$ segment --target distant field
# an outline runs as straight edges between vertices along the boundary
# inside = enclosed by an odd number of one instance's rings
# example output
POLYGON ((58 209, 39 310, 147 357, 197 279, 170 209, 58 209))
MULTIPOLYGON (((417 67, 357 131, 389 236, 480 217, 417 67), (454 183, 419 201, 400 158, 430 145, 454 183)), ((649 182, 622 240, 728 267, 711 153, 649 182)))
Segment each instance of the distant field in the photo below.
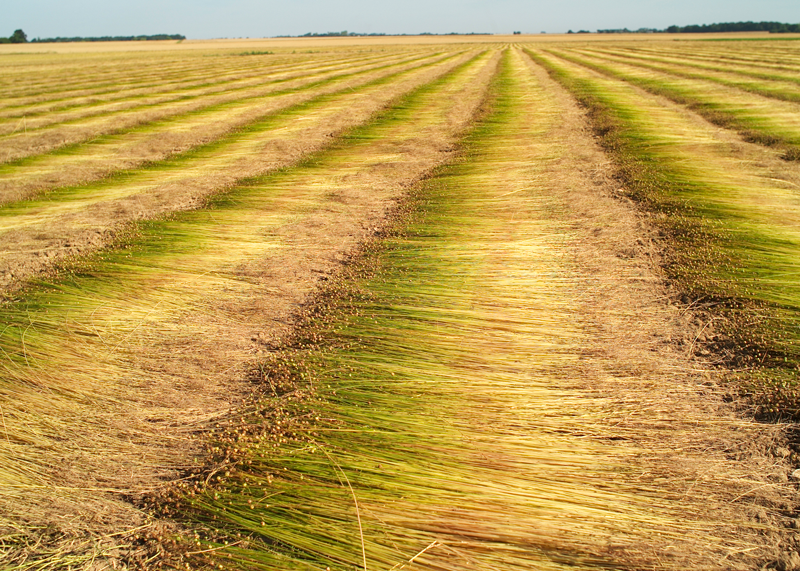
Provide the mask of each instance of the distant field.
POLYGON ((0 44, 0 53, 66 53, 155 51, 241 49, 289 49, 342 47, 346 49, 365 46, 387 46, 471 44, 534 43, 583 43, 631 41, 636 43, 649 42, 662 43, 666 41, 713 40, 791 40, 800 38, 800 34, 772 34, 764 32, 742 32, 737 33, 667 34, 546 34, 522 35, 443 35, 347 37, 307 38, 246 38, 203 40, 128 42, 25 44, 0 44))
POLYGON ((798 500, 790 475, 800 462, 791 427, 800 417, 800 48, 790 35, 751 34, 436 36, 0 45, 0 565, 9 569, 189 568, 248 569, 342 569, 791 568, 798 500))

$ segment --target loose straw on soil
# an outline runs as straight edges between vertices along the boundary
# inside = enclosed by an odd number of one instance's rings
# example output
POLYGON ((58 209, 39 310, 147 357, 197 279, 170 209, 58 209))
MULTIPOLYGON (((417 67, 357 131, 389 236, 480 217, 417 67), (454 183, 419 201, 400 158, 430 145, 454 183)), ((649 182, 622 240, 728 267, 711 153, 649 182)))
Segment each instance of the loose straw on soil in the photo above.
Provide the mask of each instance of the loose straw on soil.
POLYGON ((33 196, 55 188, 80 184, 106 177, 116 172, 133 169, 213 143, 222 143, 270 117, 313 100, 320 96, 358 88, 378 78, 439 61, 447 56, 433 54, 400 57, 357 65, 353 65, 327 72, 323 69, 304 72, 302 77, 289 80, 271 80, 248 91, 230 90, 215 98, 198 100, 182 98, 175 106, 156 110, 132 111, 129 118, 118 114, 111 117, 104 124, 84 126, 66 125, 67 134, 56 130, 52 133, 34 132, 29 135, 35 146, 29 150, 36 155, 0 168, 0 201, 9 202, 33 196), (66 147, 53 150, 42 147, 50 138, 63 147, 65 140, 73 142, 66 147), (82 132, 86 140, 74 140, 82 132))
POLYGON ((694 110, 710 121, 723 127, 735 129, 749 141, 778 148, 788 160, 800 160, 800 103, 775 100, 727 86, 717 85, 705 79, 676 77, 614 61, 612 65, 596 62, 595 58, 580 57, 562 52, 553 52, 564 58, 597 71, 626 81, 643 88, 655 94, 667 97, 694 110))

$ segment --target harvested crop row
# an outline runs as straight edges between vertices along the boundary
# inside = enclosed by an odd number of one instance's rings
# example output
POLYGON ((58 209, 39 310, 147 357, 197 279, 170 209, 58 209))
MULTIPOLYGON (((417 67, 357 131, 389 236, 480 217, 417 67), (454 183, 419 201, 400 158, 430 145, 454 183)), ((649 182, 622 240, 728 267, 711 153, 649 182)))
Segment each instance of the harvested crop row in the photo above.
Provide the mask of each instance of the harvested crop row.
POLYGON ((13 91, 6 92, 3 103, 12 105, 62 100, 77 96, 93 94, 101 98, 119 96, 119 91, 161 86, 167 83, 174 83, 187 76, 213 81, 217 77, 224 77, 233 73, 257 73, 265 68, 284 68, 307 64, 323 65, 354 57, 374 57, 382 54, 386 56, 427 52, 431 48, 423 46, 402 46, 394 48, 355 50, 326 50, 309 53, 291 53, 212 51, 158 51, 149 53, 109 54, 86 53, 78 55, 50 55, 37 58, 32 54, 26 61, 30 64, 17 69, 9 61, 9 77, 13 77, 14 88, 20 92, 15 95, 13 91), (113 77, 104 77, 105 62, 112 67, 113 77), (38 83, 42 84, 38 91, 34 86, 38 83), (132 60, 131 66, 123 63, 132 60))
POLYGON ((781 73, 760 68, 736 65, 722 59, 694 61, 683 53, 673 55, 668 53, 653 54, 636 50, 628 50, 605 47, 598 49, 590 48, 591 52, 602 55, 607 54, 625 58, 627 60, 648 63, 659 63, 687 69, 724 73, 729 74, 730 77, 763 79, 768 81, 783 82, 794 85, 800 84, 800 78, 797 77, 797 73, 800 69, 790 69, 791 73, 781 73))
POLYGON ((723 354, 730 364, 751 371, 740 379, 739 389, 750 394, 761 415, 800 418, 800 399, 795 368, 800 362, 800 335, 797 326, 800 313, 800 208, 797 198, 800 176, 796 164, 777 161, 774 152, 732 138, 677 106, 673 107, 621 81, 592 72, 583 66, 539 52, 535 57, 588 107, 608 149, 612 151, 623 179, 627 182, 633 197, 661 215, 659 225, 669 237, 672 251, 666 261, 668 275, 680 285, 690 302, 706 304, 712 312, 703 338, 723 354))
POLYGON ((558 56, 609 76, 629 82, 654 94, 664 96, 699 113, 712 122, 723 127, 735 129, 750 141, 780 149, 787 160, 800 160, 800 104, 778 101, 701 80, 684 79, 616 62, 609 63, 585 56, 581 57, 565 52, 552 51, 558 56))
MULTIPOLYGON (((166 117, 159 118, 159 112, 132 115, 133 121, 146 121, 143 125, 135 126, 122 133, 97 137, 82 144, 76 144, 70 150, 61 149, 0 168, 0 201, 7 202, 31 197, 35 193, 62 186, 71 186, 105 177, 114 172, 135 168, 144 163, 152 163, 227 136, 235 136, 237 129, 325 93, 354 88, 378 77, 430 64, 454 54, 419 59, 399 60, 395 64, 380 62, 374 66, 310 76, 260 88, 252 98, 242 98, 241 94, 223 95, 204 101, 179 103, 177 109, 173 107, 161 111, 166 117)), ((111 120, 112 129, 121 130, 123 122, 111 120)), ((42 133, 30 139, 41 146, 42 133)))
POLYGON ((411 57, 416 53, 422 55, 419 50, 395 50, 388 53, 383 52, 362 54, 343 53, 333 57, 296 57, 290 60, 274 59, 263 56, 248 58, 233 56, 226 58, 216 57, 227 63, 221 70, 215 65, 206 64, 205 68, 188 70, 177 79, 155 83, 136 82, 132 79, 127 79, 128 86, 105 88, 102 93, 91 93, 85 94, 79 91, 72 94, 66 90, 57 93, 58 98, 54 100, 27 102, 19 102, 1 112, 0 116, 16 119, 35 117, 42 114, 117 101, 135 100, 147 95, 171 93, 190 93, 202 89, 212 89, 216 86, 245 86, 264 77, 280 78, 289 75, 323 70, 347 62, 363 62, 371 60, 411 57), (253 62, 242 66, 235 60, 249 59, 253 62))
POLYGON ((622 53, 603 50, 579 50, 580 54, 597 57, 607 61, 631 65, 667 74, 673 76, 710 81, 734 88, 785 101, 800 102, 800 77, 795 76, 791 78, 765 74, 746 74, 757 79, 747 79, 740 74, 722 67, 698 66, 688 64, 684 61, 675 62, 667 59, 659 58, 640 58, 622 53))
POLYGON ((748 503, 735 497, 751 487, 722 452, 710 453, 707 444, 738 429, 753 435, 753 426, 708 415, 713 406, 687 397, 695 380, 685 357, 672 353, 668 364, 652 357, 652 333, 663 331, 665 311, 641 262, 619 259, 588 222, 612 234, 631 222, 632 214, 607 197, 600 199, 590 173, 604 165, 574 110, 570 119, 561 93, 532 70, 518 51, 508 51, 495 88, 493 111, 470 137, 464 161, 443 169, 416 190, 415 208, 401 233, 368 255, 362 282, 340 284, 321 300, 294 348, 264 367, 264 383, 275 383, 276 395, 254 407, 249 416, 231 415, 218 434, 215 470, 186 485, 177 500, 160 507, 187 527, 166 549, 172 566, 237 569, 399 569, 405 566, 433 570, 484 569, 729 569, 772 555, 757 537, 765 526, 747 521, 748 503), (630 334, 622 352, 616 326, 630 334), (613 291, 615 302, 602 302, 613 291))
POLYGON ((676 46, 668 44, 659 44, 658 49, 638 46, 634 47, 628 46, 625 50, 631 53, 659 57, 667 55, 686 61, 695 61, 712 65, 723 64, 742 72, 753 71, 795 71, 800 69, 800 58, 793 49, 787 50, 768 50, 755 48, 751 42, 745 42, 741 44, 727 43, 722 47, 718 44, 709 44, 710 48, 699 42, 692 42, 676 46), (746 54, 737 54, 737 50, 744 50, 746 54))
POLYGON ((46 198, 9 204, 0 209, 0 234, 2 241, 0 278, 7 287, 49 268, 57 260, 101 247, 116 231, 132 221, 197 207, 208 197, 229 187, 244 179, 286 167, 329 145, 344 132, 366 121, 397 97, 447 72, 466 60, 477 57, 474 53, 404 66, 361 77, 361 87, 334 86, 321 93, 290 95, 293 106, 188 155, 86 186, 71 187, 50 193, 46 198))
MULTIPOLYGON (((252 62, 228 61, 226 66, 222 67, 205 62, 205 66, 199 65, 187 66, 183 69, 173 71, 167 70, 157 76, 151 77, 138 77, 136 73, 122 69, 117 83, 104 84, 101 74, 77 77, 73 75, 75 70, 67 68, 49 76, 45 66, 33 66, 25 71, 24 75, 35 74, 36 77, 47 76, 46 83, 52 88, 54 82, 63 87, 52 92, 21 95, 6 94, 2 100, 2 117, 13 116, 27 111, 30 116, 50 110, 57 111, 63 106, 69 106, 116 100, 139 95, 144 93, 168 91, 180 87, 180 83, 191 77, 189 87, 234 79, 238 77, 258 76, 264 73, 263 67, 273 68, 277 70, 299 66, 305 59, 298 62, 271 60, 265 66, 263 60, 260 66, 254 66, 252 62)), ((31 87, 24 77, 16 78, 18 85, 24 85, 28 91, 31 87)), ((159 59, 159 63, 167 67, 169 62, 159 59)))
MULTIPOLYGON (((146 224, 120 249, 105 251, 60 280, 26 292, 18 301, 2 306, 4 327, 0 339, 4 359, 1 388, 6 438, 0 442, 3 525, 21 527, 15 548, 5 548, 4 563, 40 555, 24 548, 42 525, 51 521, 50 532, 81 537, 89 526, 98 531, 127 532, 142 515, 121 500, 120 494, 143 492, 187 465, 199 448, 191 433, 206 428, 249 390, 245 380, 254 356, 285 332, 290 315, 314 288, 319 277, 334 270, 344 255, 370 234, 405 187, 445 160, 458 134, 468 126, 482 99, 498 58, 488 53, 408 77, 387 89, 399 97, 421 89, 422 96, 386 101, 405 110, 402 122, 391 114, 352 134, 308 166, 252 180, 218 197, 209 208, 146 224), (76 514, 84 514, 71 529, 76 514)), ((100 542, 90 546, 89 558, 104 546, 100 542)))
POLYGON ((13 107, 0 113, 5 120, 0 122, 0 135, 7 135, 14 130, 24 130, 29 131, 50 125, 137 107, 151 106, 161 103, 210 95, 231 91, 238 92, 270 82, 280 81, 335 69, 350 65, 358 65, 372 61, 391 60, 392 56, 342 58, 332 62, 306 61, 299 64, 262 66, 240 70, 226 69, 225 73, 218 72, 209 78, 197 72, 182 76, 179 80, 156 86, 138 85, 134 88, 116 89, 103 96, 91 95, 62 99, 57 102, 47 102, 13 107))
MULTIPOLYGON (((22 104, 61 100, 82 95, 111 96, 123 89, 137 89, 143 87, 155 87, 191 76, 208 79, 247 69, 257 70, 260 66, 285 65, 311 60, 307 55, 285 55, 271 57, 267 60, 221 57, 219 53, 203 54, 167 53, 161 52, 150 54, 130 54, 121 57, 117 54, 102 54, 98 60, 98 54, 83 54, 77 57, 60 55, 48 56, 20 68, 9 67, 9 72, 6 76, 13 83, 3 92, 4 104, 15 106, 22 104)), ((319 63, 331 60, 331 56, 320 56, 319 63)))
POLYGON ((384 61, 368 62, 361 65, 345 66, 326 71, 322 69, 298 74, 295 78, 290 77, 238 90, 234 89, 220 93, 212 93, 207 97, 188 97, 162 103, 105 113, 56 124, 26 132, 19 132, 0 139, 0 158, 4 163, 55 151, 73 152, 76 146, 88 141, 98 145, 106 141, 95 141, 102 136, 115 136, 140 127, 158 128, 160 121, 179 121, 183 118, 200 120, 204 114, 218 112, 214 122, 223 121, 227 118, 219 113, 234 115, 236 112, 268 105, 274 96, 300 88, 319 85, 352 75, 426 58, 418 56, 384 61))

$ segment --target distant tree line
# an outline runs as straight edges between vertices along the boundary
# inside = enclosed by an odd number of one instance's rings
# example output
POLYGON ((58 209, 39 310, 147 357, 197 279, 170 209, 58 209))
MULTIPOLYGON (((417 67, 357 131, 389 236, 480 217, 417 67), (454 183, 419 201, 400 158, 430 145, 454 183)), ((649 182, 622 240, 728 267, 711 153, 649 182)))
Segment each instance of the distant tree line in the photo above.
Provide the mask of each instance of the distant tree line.
POLYGON ((664 30, 668 33, 699 33, 722 32, 739 32, 762 31, 773 33, 800 33, 800 24, 791 24, 776 22, 751 22, 724 23, 705 25, 671 26, 664 30))
POLYGON ((363 33, 350 32, 346 31, 336 32, 314 33, 307 33, 298 37, 350 37, 373 36, 385 36, 385 33, 369 33, 371 34, 363 33))
POLYGON ((14 32, 11 36, 7 38, 3 37, 0 37, 0 43, 14 43, 16 44, 21 43, 25 43, 28 41, 25 33, 20 29, 14 31, 14 32))
POLYGON ((425 32, 418 34, 397 34, 375 33, 360 33, 354 32, 343 31, 339 32, 308 33, 298 36, 275 36, 281 38, 298 37, 302 38, 311 37, 362 37, 383 36, 402 37, 412 35, 437 36, 440 35, 493 35, 489 33, 474 32, 466 33, 452 32, 444 34, 434 34, 429 32, 425 32))
POLYGON ((698 25, 678 26, 674 25, 662 30, 651 28, 642 28, 635 30, 630 30, 626 28, 620 29, 613 29, 597 30, 597 33, 707 33, 730 32, 751 32, 758 31, 774 33, 800 33, 800 24, 792 24, 776 22, 749 22, 742 22, 720 23, 698 25))
POLYGON ((177 34, 158 34, 154 35, 124 36, 81 37, 66 37, 44 38, 36 38, 31 40, 32 43, 53 43, 76 42, 98 42, 121 41, 147 41, 170 40, 184 40, 187 38, 183 35, 177 34))

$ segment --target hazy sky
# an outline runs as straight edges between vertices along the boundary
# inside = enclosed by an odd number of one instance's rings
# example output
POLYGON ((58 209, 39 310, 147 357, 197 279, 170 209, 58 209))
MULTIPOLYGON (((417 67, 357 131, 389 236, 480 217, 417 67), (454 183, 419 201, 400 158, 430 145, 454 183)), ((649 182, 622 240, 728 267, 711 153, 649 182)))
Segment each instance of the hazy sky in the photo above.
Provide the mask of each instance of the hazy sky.
POLYGON ((367 33, 475 32, 510 33, 517 30, 526 33, 579 31, 612 28, 664 28, 673 24, 679 25, 754 20, 800 23, 800 0, 465 0, 280 0, 0 0, 0 35, 7 36, 20 27, 30 37, 123 35, 181 33, 192 39, 228 37, 262 37, 344 30, 367 33))

